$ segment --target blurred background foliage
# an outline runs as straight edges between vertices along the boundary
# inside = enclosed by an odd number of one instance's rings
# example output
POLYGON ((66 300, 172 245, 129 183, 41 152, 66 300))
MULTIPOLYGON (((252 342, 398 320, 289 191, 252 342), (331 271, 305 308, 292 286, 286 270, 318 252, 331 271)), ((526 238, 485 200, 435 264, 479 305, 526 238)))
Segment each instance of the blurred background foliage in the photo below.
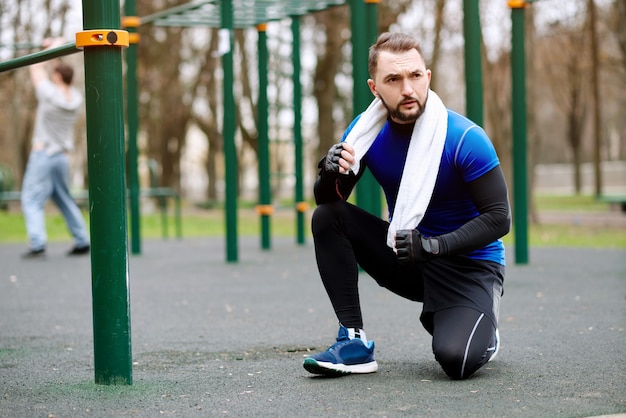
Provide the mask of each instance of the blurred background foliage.
MULTIPOLYGON (((600 155, 603 162, 626 161, 626 28, 626 3, 622 0, 540 0, 527 9, 527 26, 529 181, 532 190, 535 184, 533 167, 539 164, 566 164, 572 167, 570 180, 575 195, 583 192, 582 166, 592 161, 595 148, 593 117, 596 105, 601 107, 600 155), (592 100, 594 72, 598 80, 600 103, 592 100), (591 30, 595 28, 598 50, 594 55, 591 30)), ((223 197, 223 164, 221 128, 221 68, 216 28, 184 28, 141 26, 138 63, 141 170, 143 185, 148 184, 148 162, 157 162, 159 186, 175 188, 189 204, 219 205, 223 197)), ((342 5, 305 16, 301 20, 303 113, 303 132, 305 144, 305 191, 310 194, 317 162, 331 144, 336 143, 353 116, 349 5, 342 5)), ((378 31, 403 31, 420 38, 428 65, 433 71, 432 86, 450 108, 465 114, 463 70, 463 0, 397 0, 379 2, 378 31)), ((511 124, 510 11, 503 0, 481 0, 480 6, 483 46, 482 53, 485 128, 498 150, 507 178, 511 177, 511 124)), ((274 199, 290 198, 293 185, 291 37, 289 19, 268 23, 270 125, 272 188, 274 199)), ((0 60, 5 60, 39 50, 38 46, 44 37, 65 36, 70 42, 82 26, 81 3, 76 0, 0 0, 0 60)), ((257 188, 257 134, 256 127, 257 73, 256 28, 235 31, 235 91, 237 107, 240 192, 242 199, 254 200, 257 188)), ((26 68, 0 74, 0 164, 13 189, 19 189, 28 153, 36 104, 26 68)), ((74 188, 87 188, 85 129, 84 118, 76 126, 76 150, 72 157, 74 188)), ((144 16, 188 2, 185 0, 137 0, 138 16, 144 16)), ((81 53, 64 58, 76 66, 78 87, 83 82, 81 53)), ((534 201, 531 210, 532 220, 538 220, 534 201)))

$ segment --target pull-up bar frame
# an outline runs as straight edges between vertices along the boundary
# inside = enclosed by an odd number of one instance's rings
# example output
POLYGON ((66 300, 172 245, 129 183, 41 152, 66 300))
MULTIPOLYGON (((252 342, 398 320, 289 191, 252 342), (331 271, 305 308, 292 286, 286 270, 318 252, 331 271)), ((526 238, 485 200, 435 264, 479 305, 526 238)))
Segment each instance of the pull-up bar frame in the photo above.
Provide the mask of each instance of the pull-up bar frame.
MULTIPOLYGON (((124 128, 122 82, 122 53, 118 45, 100 45, 85 48, 85 89, 86 97, 89 186, 90 228, 93 239, 91 255, 95 369, 96 384, 132 384, 132 377, 127 229, 125 193, 124 128)), ((90 30, 104 27, 117 31, 120 21, 120 8, 117 0, 83 0, 84 28, 90 30)), ((235 124, 234 98, 232 90, 232 50, 224 58, 225 83, 224 96, 224 130, 225 152, 233 153, 235 124)), ((227 159, 227 184, 231 181, 231 188, 227 190, 227 205, 235 205, 234 209, 227 210, 234 218, 227 219, 227 249, 228 261, 237 261, 236 225, 236 184, 236 165, 227 159)), ((0 72, 6 71, 79 52, 74 42, 57 48, 35 53, 0 64, 0 72)), ((234 19, 231 1, 220 1, 222 27, 228 30, 231 46, 234 19)), ((514 10, 514 23, 517 28, 522 20, 518 10, 514 10)), ((368 66, 362 59, 354 61, 355 68, 368 66)), ((353 35, 353 47, 357 55, 363 46, 357 44, 353 35)), ((355 101, 355 113, 367 106, 355 101)), ((360 0, 351 0, 351 7, 358 8, 360 0)), ((365 0, 369 5, 376 4, 378 0, 365 0)), ((375 18, 370 18, 369 25, 375 25, 375 18)), ((295 32, 299 26, 295 22, 292 27, 295 32)), ((517 41, 518 32, 514 30, 514 36, 517 41)), ((519 109, 519 114, 524 113, 526 109, 519 109)), ((148 20, 158 20, 155 15, 148 20)), ((360 87, 355 85, 355 95, 360 87)), ((297 110, 296 123, 300 116, 297 110)), ((135 13, 131 7, 127 12, 135 13)))

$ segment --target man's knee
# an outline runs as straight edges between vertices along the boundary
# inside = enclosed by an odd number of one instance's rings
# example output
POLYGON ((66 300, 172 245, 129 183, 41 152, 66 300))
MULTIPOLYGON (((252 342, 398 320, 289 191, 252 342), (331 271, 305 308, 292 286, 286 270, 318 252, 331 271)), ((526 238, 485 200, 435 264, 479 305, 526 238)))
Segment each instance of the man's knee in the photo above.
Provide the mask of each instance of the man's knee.
POLYGON ((485 355, 476 355, 466 352, 466 347, 458 345, 448 344, 445 345, 441 344, 437 345, 433 344, 433 352, 436 359, 444 371, 450 378, 459 380, 468 378, 472 375, 485 364, 485 355))
POLYGON ((318 205, 313 212, 311 220, 312 232, 314 235, 318 232, 324 229, 335 222, 341 215, 346 202, 340 201, 331 202, 318 205))
POLYGON ((448 345, 435 346, 433 343, 433 352, 437 361, 447 375, 453 379, 463 379, 463 363, 464 357, 462 349, 448 345))

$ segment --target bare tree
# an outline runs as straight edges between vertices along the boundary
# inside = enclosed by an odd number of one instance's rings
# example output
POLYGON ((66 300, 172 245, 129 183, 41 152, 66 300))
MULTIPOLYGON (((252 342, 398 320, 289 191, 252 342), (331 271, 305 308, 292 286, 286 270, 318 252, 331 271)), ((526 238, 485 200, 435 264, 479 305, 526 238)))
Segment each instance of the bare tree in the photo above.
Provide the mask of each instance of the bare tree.
POLYGON ((208 151, 205 166, 208 178, 207 191, 207 197, 210 204, 218 200, 217 189, 218 167, 218 159, 221 154, 222 148, 222 136, 218 122, 218 108, 219 104, 218 99, 220 90, 217 75, 217 71, 220 65, 220 59, 217 53, 218 40, 217 29, 210 29, 209 34, 209 45, 202 57, 200 65, 201 70, 196 87, 196 96, 204 105, 193 110, 192 115, 193 122, 203 131, 207 138, 208 144, 208 151))
POLYGON ((578 28, 569 28, 558 25, 551 37, 543 39, 539 46, 542 50, 542 56, 552 58, 545 61, 542 70, 546 77, 550 81, 549 86, 558 104, 557 108, 562 112, 566 120, 565 136, 571 152, 574 166, 574 185, 576 194, 581 193, 582 183, 580 165, 582 161, 582 140, 584 132, 585 118, 589 109, 587 97, 589 87, 587 79, 589 61, 583 56, 585 49, 580 47, 586 43, 585 33, 578 28))
MULTIPOLYGON (((430 67, 435 71, 436 71, 441 49, 442 39, 442 33, 444 26, 444 12, 446 0, 436 0, 435 5, 435 11, 434 15, 435 19, 433 50, 431 57, 430 63, 430 67)), ((431 88, 436 91, 438 91, 437 82, 438 84, 438 78, 434 78, 431 82, 431 88)))
MULTIPOLYGON (((139 46, 138 76, 140 93, 140 125, 148 140, 146 146, 146 155, 160 164, 160 185, 180 189, 180 162, 181 152, 184 146, 191 115, 191 106, 193 102, 193 93, 190 87, 190 83, 183 79, 180 71, 186 59, 186 41, 183 28, 173 27, 158 27, 148 26, 139 28, 141 39, 139 46)), ((156 12, 152 1, 143 0, 138 2, 137 7, 144 15, 156 12)), ((184 0, 167 2, 159 8, 171 7, 187 2, 184 0)))
POLYGON ((535 8, 526 8, 527 12, 525 23, 525 32, 527 40, 526 44, 527 46, 525 53, 526 57, 527 91, 527 119, 528 157, 527 161, 528 167, 528 186, 527 197, 531 222, 538 224, 539 220, 533 192, 535 183, 535 168, 540 156, 541 145, 544 137, 542 129, 539 126, 539 109, 535 104, 540 103, 540 98, 542 94, 542 88, 538 68, 538 64, 541 59, 536 48, 534 48, 537 38, 535 19, 535 8))
POLYGON ((626 89, 626 30, 624 24, 626 20, 626 3, 622 0, 613 0, 612 4, 607 8, 606 12, 600 11, 599 16, 599 31, 601 49, 600 56, 601 64, 605 70, 604 76, 601 80, 602 93, 605 116, 604 121, 606 134, 610 138, 607 155, 609 159, 626 159, 626 119, 624 115, 626 111, 626 97, 623 93, 626 89), (604 26, 602 21, 606 22, 604 26))
POLYGON ((599 77, 600 68, 599 53, 599 49, 597 35, 597 14, 595 0, 587 0, 587 30, 590 47, 590 51, 591 63, 590 67, 591 75, 591 87, 593 103, 593 135, 594 143, 593 150, 594 175, 595 179, 594 186, 595 195, 599 197, 602 193, 601 152, 601 122, 602 116, 600 96, 599 77))
POLYGON ((494 144, 507 178, 510 178, 512 162, 511 159, 511 115, 510 111, 511 105, 511 81, 510 54, 504 52, 494 61, 487 60, 484 55, 485 48, 482 47, 483 57, 484 77, 489 80, 484 90, 485 122, 487 131, 494 144))
POLYGON ((613 32, 620 52, 619 57, 617 60, 621 62, 621 65, 624 71, 624 75, 626 76, 626 30, 624 26, 624 22, 626 19, 626 2, 619 0, 614 0, 611 6, 609 16, 609 27, 613 32))
POLYGON ((319 45, 317 51, 317 64, 314 77, 314 90, 313 94, 316 99, 318 107, 318 132, 320 153, 324 152, 333 144, 338 142, 337 133, 337 123, 335 119, 336 103, 338 95, 335 79, 341 65, 347 57, 339 52, 343 50, 349 39, 346 35, 349 23, 348 6, 341 6, 332 8, 315 14, 315 20, 320 32, 324 34, 324 43, 319 45))

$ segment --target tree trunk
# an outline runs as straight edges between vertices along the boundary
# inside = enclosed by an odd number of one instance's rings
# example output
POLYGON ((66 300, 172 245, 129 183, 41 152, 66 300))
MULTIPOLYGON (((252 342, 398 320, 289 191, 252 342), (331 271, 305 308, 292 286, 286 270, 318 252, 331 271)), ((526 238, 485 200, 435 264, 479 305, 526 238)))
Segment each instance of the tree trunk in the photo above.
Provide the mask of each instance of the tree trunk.
MULTIPOLYGON (((533 192, 535 183, 535 167, 538 159, 542 141, 542 136, 538 124, 537 106, 527 106, 527 114, 528 156, 527 162, 528 166, 528 187, 527 198, 529 213, 529 218, 531 223, 538 223, 539 221, 533 192)), ((534 46, 536 40, 535 21, 534 17, 535 13, 533 7, 526 8, 525 32, 527 41, 526 43, 527 83, 527 93, 528 103, 534 104, 539 102, 541 92, 537 82, 539 73, 537 67, 538 58, 536 49, 534 46)))
MULTIPOLYGON (((445 0, 436 0, 435 5, 435 36, 432 56, 430 62, 430 67, 435 74, 437 70, 437 65, 440 53, 441 46, 442 32, 443 27, 444 23, 444 16, 445 0)), ((437 85, 439 78, 435 76, 431 81, 431 87, 434 91, 438 91, 438 85, 437 85)))
POLYGON ((314 89, 313 93, 317 101, 318 107, 318 122, 317 129, 319 140, 319 156, 324 155, 329 148, 340 140, 333 114, 338 95, 335 80, 340 64, 344 58, 341 52, 347 40, 343 35, 348 28, 347 7, 335 7, 315 14, 317 24, 322 26, 326 36, 325 43, 319 54, 315 74, 314 89))
POLYGON ((219 125, 217 120, 218 110, 218 97, 221 91, 220 87, 217 82, 217 73, 220 66, 220 58, 216 53, 218 45, 218 29, 210 29, 209 34, 209 45, 203 56, 203 60, 200 64, 201 69, 194 90, 199 98, 206 101, 207 111, 199 114, 195 111, 192 115, 193 121, 207 137, 208 147, 205 165, 207 177, 207 186, 206 195, 210 205, 218 200, 217 184, 218 178, 218 161, 221 155, 223 138, 219 129, 219 125))

